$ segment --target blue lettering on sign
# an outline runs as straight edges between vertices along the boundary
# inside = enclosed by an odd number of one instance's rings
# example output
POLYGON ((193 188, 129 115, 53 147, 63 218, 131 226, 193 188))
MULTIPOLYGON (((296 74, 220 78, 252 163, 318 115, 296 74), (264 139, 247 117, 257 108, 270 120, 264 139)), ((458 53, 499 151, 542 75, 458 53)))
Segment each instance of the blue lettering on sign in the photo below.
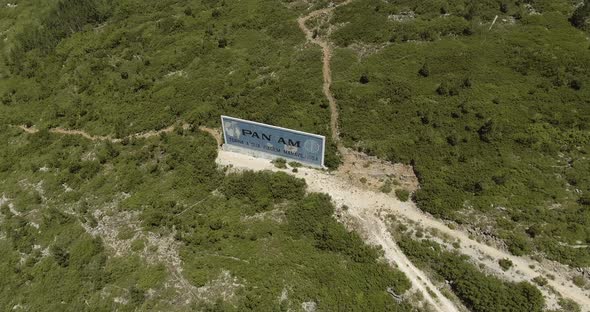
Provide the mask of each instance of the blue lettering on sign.
POLYGON ((320 167, 324 167, 325 137, 318 135, 274 126, 245 120, 226 116, 221 116, 225 144, 236 146, 252 150, 269 153, 277 156, 320 167))

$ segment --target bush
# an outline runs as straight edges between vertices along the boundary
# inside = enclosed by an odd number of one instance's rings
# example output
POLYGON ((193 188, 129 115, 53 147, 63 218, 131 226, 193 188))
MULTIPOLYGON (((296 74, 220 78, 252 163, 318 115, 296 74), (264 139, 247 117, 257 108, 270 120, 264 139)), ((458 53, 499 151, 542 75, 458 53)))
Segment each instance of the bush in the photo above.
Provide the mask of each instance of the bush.
POLYGON ((538 285, 542 287, 547 285, 548 284, 548 280, 544 277, 542 276, 538 276, 532 279, 532 281, 538 285))
POLYGON ((507 240, 508 249, 514 256, 520 256, 531 253, 532 247, 530 242, 525 235, 521 234, 510 234, 507 240))
POLYGON ((369 83, 369 79, 367 74, 363 74, 359 79, 359 81, 361 84, 365 84, 369 83))
POLYGON ((439 85, 436 90, 436 93, 441 96, 445 96, 449 94, 449 85, 445 82, 444 82, 440 84, 439 85))
POLYGON ((430 75, 430 71, 426 63, 425 62, 421 68, 420 68, 419 72, 418 72, 420 76, 424 77, 428 77, 430 75))
POLYGON ((387 181, 380 187, 380 191, 384 193, 390 193, 392 190, 392 185, 391 181, 387 181))
POLYGON ((254 205, 252 208, 257 210, 250 213, 263 211, 270 208, 272 203, 279 203, 285 200, 297 200, 303 198, 305 193, 305 184, 304 180, 295 178, 285 173, 257 172, 247 171, 240 174, 231 174, 227 176, 221 189, 228 197, 240 199, 245 199, 254 205))
POLYGON ((573 277, 572 281, 574 284, 575 285, 581 288, 583 288, 586 284, 586 279, 583 277, 585 276, 577 275, 573 277))
POLYGON ((64 267, 68 267, 69 265, 69 260, 70 256, 67 250, 66 250, 62 247, 56 245, 52 245, 50 249, 50 251, 54 259, 59 266, 64 267))
POLYGON ((272 161, 276 168, 282 169, 286 169, 287 167, 287 161, 283 158, 277 158, 272 161))
POLYGON ((577 80, 572 80, 569 84, 570 88, 577 91, 581 89, 583 84, 582 83, 581 81, 577 80))
POLYGON ((400 200, 400 201, 405 202, 409 200, 410 192, 406 190, 402 189, 396 189, 395 192, 396 197, 400 200))
POLYGON ((500 11, 505 14, 508 13, 509 9, 509 7, 507 3, 501 3, 500 6, 500 11))
POLYGON ((130 302, 134 305, 141 305, 145 300, 145 291, 141 289, 134 286, 130 286, 129 292, 130 302))
POLYGON ((500 259, 498 262, 503 271, 508 271, 513 266, 513 262, 509 259, 505 258, 506 259, 500 259))
POLYGON ((559 306, 561 307, 562 311, 573 312, 581 312, 581 308, 578 303, 570 299, 559 298, 558 301, 559 306))
POLYGON ((570 19, 571 24, 575 27, 579 28, 580 29, 588 29, 590 25, 589 24, 588 20, 590 17, 590 2, 586 0, 584 0, 584 3, 575 10, 572 15, 570 19))

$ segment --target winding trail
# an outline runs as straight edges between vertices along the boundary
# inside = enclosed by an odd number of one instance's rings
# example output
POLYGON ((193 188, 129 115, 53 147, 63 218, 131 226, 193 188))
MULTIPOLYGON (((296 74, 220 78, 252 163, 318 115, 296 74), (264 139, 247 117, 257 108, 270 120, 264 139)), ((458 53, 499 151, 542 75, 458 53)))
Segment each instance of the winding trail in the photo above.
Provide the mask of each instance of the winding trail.
MULTIPOLYGON (((163 129, 137 133, 129 135, 123 138, 114 138, 110 135, 108 136, 92 135, 86 132, 81 130, 67 129, 59 127, 51 128, 47 131, 53 133, 65 135, 77 135, 93 141, 109 141, 113 143, 121 143, 124 139, 141 138, 147 138, 159 135, 163 133, 170 133, 176 129, 176 125, 172 125, 163 129)), ((32 134, 39 132, 39 129, 33 127, 28 127, 24 125, 17 126, 27 133, 32 134)), ((182 124, 182 129, 186 129, 190 126, 187 124, 182 124)), ((207 132, 210 130, 207 128, 207 132)), ((200 130, 206 131, 202 129, 200 130)), ((212 131, 211 133, 213 135, 212 131)))
MULTIPOLYGON (((349 202, 345 200, 350 198, 349 189, 344 188, 327 190, 323 188, 325 176, 315 175, 314 179, 305 178, 309 189, 316 192, 327 192, 337 204, 352 207, 344 213, 351 217, 361 226, 361 230, 365 232, 364 238, 370 242, 383 248, 386 260, 392 265, 396 266, 410 279, 413 288, 419 291, 432 308, 440 312, 450 312, 459 311, 455 304, 445 297, 429 278, 408 259, 393 239, 384 221, 379 217, 363 202, 349 202), (336 191, 343 191, 340 196, 336 196, 336 191)), ((323 92, 329 104, 331 114, 330 123, 331 136, 337 145, 338 150, 346 162, 354 158, 349 157, 350 152, 341 142, 339 135, 339 113, 336 100, 331 90, 332 81, 331 66, 332 49, 329 41, 308 28, 306 24, 310 19, 325 15, 330 15, 335 8, 349 4, 353 0, 347 0, 336 5, 310 12, 308 15, 301 17, 297 20, 299 27, 304 33, 308 41, 319 45, 322 49, 323 56, 322 60, 323 66, 323 92)), ((240 165, 244 159, 240 160, 237 164, 230 161, 224 164, 240 165)), ((221 162, 224 163, 223 156, 228 154, 220 153, 221 162)), ((263 168, 268 170, 273 168, 263 168)))
POLYGON ((352 0, 348 0, 337 5, 314 11, 305 16, 300 17, 297 21, 300 29, 303 31, 308 41, 317 44, 322 48, 323 56, 322 62, 323 64, 323 92, 327 99, 328 100, 331 113, 330 126, 332 138, 337 143, 339 150, 343 149, 340 143, 338 126, 339 114, 336 102, 331 90, 332 81, 331 68, 331 62, 332 50, 329 41, 323 40, 321 36, 318 35, 314 37, 313 31, 307 27, 306 22, 313 18, 326 14, 331 14, 334 9, 340 6, 346 5, 352 2, 352 0))

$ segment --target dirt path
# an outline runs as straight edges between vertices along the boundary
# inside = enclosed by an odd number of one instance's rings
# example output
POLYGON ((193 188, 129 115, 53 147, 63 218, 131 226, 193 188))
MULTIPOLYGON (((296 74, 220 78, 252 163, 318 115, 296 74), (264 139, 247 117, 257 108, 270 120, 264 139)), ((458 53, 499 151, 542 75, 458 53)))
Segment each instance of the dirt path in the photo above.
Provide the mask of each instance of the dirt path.
POLYGON ((306 22, 313 18, 326 14, 331 14, 336 7, 349 4, 353 0, 348 0, 337 5, 314 11, 305 16, 301 17, 297 20, 299 27, 304 33, 308 41, 317 44, 322 48, 323 56, 322 62, 323 64, 323 92, 327 99, 328 100, 331 113, 330 127, 333 140, 337 142, 340 149, 341 145, 339 143, 339 128, 338 123, 339 117, 338 108, 334 97, 331 91, 332 78, 330 65, 332 52, 329 41, 324 39, 318 35, 314 37, 313 31, 307 27, 306 22))
POLYGON ((365 232, 361 234, 368 242, 383 248, 385 258, 391 265, 396 267, 408 277, 412 283, 412 287, 424 295, 424 298, 430 306, 440 311, 459 311, 452 302, 441 293, 438 287, 433 284, 428 277, 409 260, 396 243, 391 236, 385 223, 376 215, 371 213, 368 207, 355 203, 344 201, 340 198, 337 199, 333 198, 336 203, 350 207, 347 212, 354 221, 360 221, 361 230, 365 232), (436 298, 431 295, 431 293, 436 294, 436 298), (347 204, 355 204, 351 207, 347 204))
MULTIPOLYGON (((109 141, 113 143, 120 143, 123 139, 142 138, 148 138, 159 135, 163 133, 170 133, 174 131, 177 127, 181 127, 186 130, 190 125, 184 123, 179 126, 177 125, 172 125, 163 129, 143 132, 132 134, 127 136, 123 138, 114 138, 111 136, 106 136, 92 135, 86 132, 81 130, 67 129, 59 127, 49 129, 48 131, 52 133, 60 134, 65 135, 78 135, 90 140, 95 141, 109 141)), ((32 127, 28 127, 24 125, 21 125, 18 127, 27 133, 32 134, 37 133, 39 130, 33 126, 32 127)), ((201 127, 199 129, 206 132, 210 133, 219 143, 219 137, 215 135, 216 131, 212 129, 201 127)))
POLYGON ((205 132, 211 135, 216 141, 218 146, 221 146, 223 143, 222 135, 220 130, 218 129, 209 128, 202 126, 200 126, 199 129, 200 130, 205 132))

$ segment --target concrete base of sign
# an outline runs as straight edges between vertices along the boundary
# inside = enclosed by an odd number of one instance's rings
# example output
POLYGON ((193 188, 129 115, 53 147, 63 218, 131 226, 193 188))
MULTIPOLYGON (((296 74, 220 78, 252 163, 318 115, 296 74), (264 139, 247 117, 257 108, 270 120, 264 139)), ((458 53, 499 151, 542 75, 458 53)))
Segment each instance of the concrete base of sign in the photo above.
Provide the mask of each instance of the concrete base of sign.
MULTIPOLYGON (((272 154, 239 147, 237 146, 227 144, 223 144, 221 148, 225 151, 233 152, 243 154, 254 157, 259 158, 271 160, 271 161, 282 157, 272 154)), ((305 166, 323 169, 323 168, 317 166, 317 165, 301 162, 305 166)), ((284 157, 288 162, 293 161, 284 157)))

